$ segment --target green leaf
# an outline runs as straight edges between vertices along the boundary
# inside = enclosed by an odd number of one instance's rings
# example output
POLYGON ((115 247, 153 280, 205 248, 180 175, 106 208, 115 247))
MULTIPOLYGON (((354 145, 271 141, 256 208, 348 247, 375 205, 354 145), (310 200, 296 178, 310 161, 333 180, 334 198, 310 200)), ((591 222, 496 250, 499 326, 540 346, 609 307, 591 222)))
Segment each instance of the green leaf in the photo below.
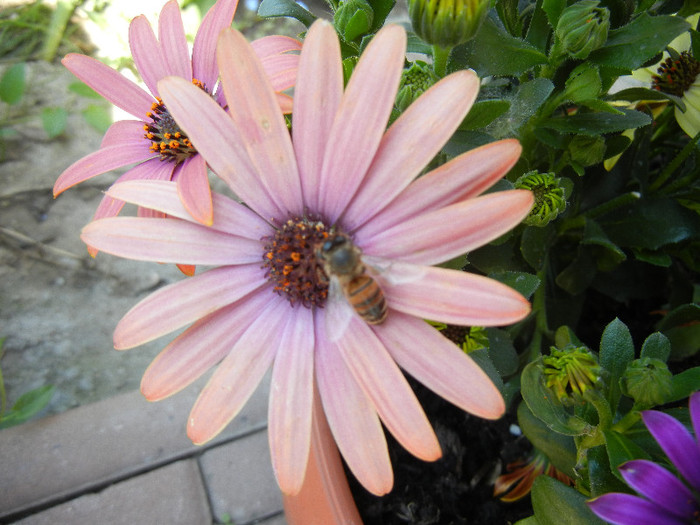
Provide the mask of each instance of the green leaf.
POLYGON ((570 74, 565 85, 565 96, 573 102, 577 103, 584 100, 595 99, 599 96, 602 88, 602 82, 597 67, 589 63, 585 62, 574 69, 570 74))
POLYGON ((396 3, 396 0, 367 0, 372 8, 374 14, 372 26, 370 30, 372 32, 376 32, 383 26, 386 19, 396 3))
POLYGON ((580 244, 589 245, 595 245, 604 248, 612 257, 616 264, 618 264, 626 259, 626 256, 622 249, 610 240, 598 223, 592 219, 586 218, 583 237, 580 244))
POLYGON ((581 346, 585 346, 581 341, 569 327, 565 325, 561 325, 555 332, 554 340, 556 348, 561 349, 565 348, 567 345, 571 345, 579 347, 581 346))
POLYGON ((520 520, 515 523, 515 525, 540 525, 540 524, 535 516, 531 516, 520 520))
POLYGON ((662 320, 657 323, 656 328, 661 331, 686 324, 697 323, 700 319, 700 304, 692 303, 688 303, 679 306, 666 314, 662 320))
POLYGON ((586 457, 588 461, 588 474, 591 496, 596 497, 609 492, 627 492, 629 489, 613 474, 610 463, 606 447, 602 444, 588 449, 586 453, 586 457))
POLYGON ((11 66, 6 70, 0 79, 0 100, 10 105, 17 104, 22 98, 24 94, 26 85, 25 72, 25 63, 21 62, 11 66))
POLYGON ((486 328, 489 342, 488 355, 501 376, 506 377, 512 375, 518 370, 519 362, 518 356, 509 334, 504 330, 496 328, 486 328))
POLYGON ((484 100, 475 103, 459 127, 460 130, 473 130, 485 127, 497 118, 505 113, 510 107, 510 102, 506 100, 484 100))
POLYGON ((574 489, 548 476, 538 476, 534 481, 531 492, 532 505, 539 525, 561 525, 565 523, 569 525, 605 525, 603 521, 593 514, 586 504, 586 497, 574 489))
POLYGON ((684 399, 688 397, 693 393, 700 390, 700 367, 695 367, 686 370, 672 377, 672 390, 671 395, 667 402, 672 402, 684 399))
POLYGON ((624 111, 602 100, 598 99, 588 99, 577 102, 582 106, 597 112, 609 113, 615 115, 625 115, 624 111))
POLYGON ((601 337, 599 359, 600 364, 608 373, 609 392, 607 398, 611 408, 614 412, 617 407, 621 394, 619 381, 628 365, 634 358, 635 354, 633 341, 629 330, 623 322, 617 318, 607 325, 601 337))
POLYGON ((608 113, 586 113, 580 112, 570 116, 550 118, 544 121, 541 125, 544 127, 567 133, 588 135, 593 136, 622 131, 628 129, 635 129, 650 124, 652 121, 651 117, 639 111, 628 109, 621 109, 623 115, 608 113))
POLYGON ((592 427, 583 419, 570 413, 549 389, 545 385, 542 361, 541 359, 530 363, 523 369, 521 376, 521 392, 524 400, 533 414, 553 431, 569 436, 578 436, 592 432, 592 427))
POLYGON ((651 358, 658 359, 664 362, 668 360, 671 350, 671 345, 669 340, 666 336, 659 332, 655 332, 646 338, 642 346, 640 353, 640 358, 651 358))
POLYGON ((529 299, 539 286, 541 281, 536 275, 524 272, 507 271, 505 272, 501 272, 489 274, 489 277, 509 286, 523 295, 524 297, 529 299))
POLYGON ((46 406, 53 396, 54 388, 52 385, 46 385, 22 394, 10 411, 3 416, 0 421, 0 429, 7 428, 24 422, 36 414, 46 406))
POLYGON ((265 18, 282 17, 289 17, 297 19, 308 28, 316 19, 317 17, 297 3, 292 0, 262 0, 258 10, 258 15, 265 18))
POLYGON ((681 18, 676 16, 651 16, 647 13, 643 13, 629 24, 609 32, 608 39, 604 47, 594 50, 587 59, 597 64, 622 69, 633 70, 638 68, 653 57, 663 51, 667 44, 677 36, 689 29, 689 24, 681 18))
POLYGON ((671 198, 644 198, 636 200, 627 207, 621 208, 600 218, 599 222, 612 242, 620 246, 642 248, 650 250, 657 250, 663 246, 688 240, 700 238, 700 217, 671 198))
POLYGON ((107 108, 101 105, 95 105, 91 104, 82 111, 83 119, 93 128, 99 132, 105 133, 112 123, 112 115, 110 109, 107 108))
POLYGON ((533 46, 521 39, 510 35, 491 18, 487 17, 484 22, 476 37, 470 41, 455 48, 452 54, 453 63, 451 69, 473 68, 481 77, 496 75, 508 75, 517 76, 540 64, 545 64, 548 60, 546 56, 533 46), (497 61, 494 57, 498 57, 497 61))
POLYGON ((525 260, 534 270, 539 271, 542 267, 547 256, 550 247, 556 239, 557 234, 555 227, 551 223, 543 228, 535 227, 526 227, 522 234, 521 243, 521 252, 525 260))
POLYGON ((525 436, 532 444, 537 449, 543 452, 557 469, 571 477, 575 477, 574 470, 576 463, 576 446, 572 437, 554 432, 532 413, 525 402, 521 402, 517 409, 518 424, 522 430, 525 436))
POLYGON ((610 430, 604 432, 611 471, 620 481, 624 481, 618 470, 619 466, 628 461, 636 459, 646 459, 651 460, 651 456, 643 449, 624 435, 614 431, 610 430))
POLYGON ((555 281, 558 286, 572 295, 577 295, 585 291, 592 282, 596 274, 596 267, 594 263, 589 249, 579 246, 576 256, 573 261, 556 276, 555 281))
POLYGON ((68 89, 82 97, 94 99, 103 99, 103 97, 83 82, 76 81, 72 83, 68 86, 68 89))
POLYGON ((549 22, 552 28, 556 28, 560 15, 567 6, 566 0, 543 0, 542 4, 542 8, 546 14, 549 22))
POLYGON ((67 112, 64 108, 54 107, 45 107, 41 113, 42 125, 49 138, 54 138, 62 134, 65 130, 67 123, 67 112))
POLYGON ((487 350, 483 348, 473 351, 468 354, 479 366, 487 375, 500 391, 503 391, 504 387, 502 378, 494 364, 490 358, 487 350))

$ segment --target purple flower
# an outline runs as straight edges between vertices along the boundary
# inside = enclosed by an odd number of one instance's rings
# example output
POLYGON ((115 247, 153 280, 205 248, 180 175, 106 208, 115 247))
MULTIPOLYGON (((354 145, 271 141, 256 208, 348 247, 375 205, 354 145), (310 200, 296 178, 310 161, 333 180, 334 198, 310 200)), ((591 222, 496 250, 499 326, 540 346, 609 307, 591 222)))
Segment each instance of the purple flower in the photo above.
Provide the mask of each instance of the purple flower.
POLYGON ((690 433, 681 422, 666 414, 658 411, 646 411, 642 413, 644 423, 687 484, 685 484, 669 471, 648 460, 632 460, 619 467, 621 474, 630 487, 639 493, 642 497, 620 493, 605 494, 589 502, 589 506, 595 514, 611 523, 619 525, 667 525, 700 523, 700 423, 700 391, 690 397, 689 407, 695 438, 690 433))
MULTIPOLYGON (((69 188, 103 173, 132 164, 137 164, 117 180, 172 180, 177 182, 180 200, 194 219, 206 225, 213 223, 213 208, 206 163, 174 120, 160 98, 157 82, 167 76, 177 76, 190 81, 212 96, 222 106, 226 104, 222 90, 217 89, 219 70, 215 56, 217 38, 222 29, 230 26, 237 6, 237 0, 220 0, 208 11, 196 35, 191 55, 187 44, 179 7, 175 0, 169 0, 160 13, 157 37, 147 19, 142 14, 131 21, 129 32, 130 47, 135 64, 150 94, 111 68, 88 56, 70 53, 61 61, 73 74, 107 99, 139 120, 116 121, 106 133, 99 150, 80 159, 66 169, 58 178, 54 187, 55 197, 69 188)), ((297 40, 283 36, 268 36, 254 42, 253 47, 274 87, 279 105, 284 112, 291 112, 291 97, 281 92, 294 85, 299 56, 288 52, 300 50, 301 44, 297 40)), ((116 216, 124 205, 123 201, 106 196, 97 209, 94 219, 116 216)), ((153 215, 152 211, 142 210, 140 215, 153 215)), ((90 246, 91 255, 97 251, 90 246)))

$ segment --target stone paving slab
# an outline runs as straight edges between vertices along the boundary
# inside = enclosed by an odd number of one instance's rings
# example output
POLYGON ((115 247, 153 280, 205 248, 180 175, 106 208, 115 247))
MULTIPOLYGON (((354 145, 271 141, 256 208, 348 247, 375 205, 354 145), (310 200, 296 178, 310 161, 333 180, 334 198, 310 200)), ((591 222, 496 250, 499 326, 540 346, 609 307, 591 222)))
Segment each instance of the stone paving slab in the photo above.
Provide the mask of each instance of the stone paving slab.
POLYGON ((212 513, 217 520, 223 521, 227 514, 234 523, 245 523, 269 514, 270 509, 283 510, 282 497, 275 480, 270 460, 267 432, 260 432, 208 450, 200 457, 200 464, 212 507, 212 513))
MULTIPOLYGON (((0 520, 46 507, 123 480, 187 457, 200 454, 212 447, 265 428, 266 424, 269 383, 267 379, 261 385, 238 416, 222 434, 205 447, 196 447, 184 434, 187 417, 202 384, 202 380, 169 399, 156 403, 149 403, 137 392, 124 394, 63 413, 4 430, 0 434, 0 520)), ((269 459, 261 458, 248 468, 269 468, 269 459)), ((258 438, 267 445, 266 436, 258 438)))
POLYGON ((101 492, 82 496, 16 522, 16 525, 53 525, 86 524, 133 525, 138 524, 161 525, 210 525, 212 521, 205 491, 195 458, 174 463, 142 475, 108 487, 101 492))

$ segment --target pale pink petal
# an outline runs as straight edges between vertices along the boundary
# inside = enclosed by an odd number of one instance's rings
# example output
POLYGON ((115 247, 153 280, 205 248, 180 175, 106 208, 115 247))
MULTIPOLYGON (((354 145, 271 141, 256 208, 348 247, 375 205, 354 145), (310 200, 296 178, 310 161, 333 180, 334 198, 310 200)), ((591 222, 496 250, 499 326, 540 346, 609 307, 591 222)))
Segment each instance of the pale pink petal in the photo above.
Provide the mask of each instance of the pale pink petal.
POLYGON ((238 300, 268 283, 259 263, 242 266, 229 266, 216 268, 159 289, 132 307, 117 325, 114 334, 114 347, 119 350, 125 350, 148 342, 198 320, 238 300))
POLYGON ((275 358, 271 382, 268 417, 268 435, 273 469, 280 488, 286 494, 297 494, 301 488, 304 478, 310 444, 314 383, 313 367, 314 345, 313 313, 310 309, 298 306, 284 313, 289 319, 282 338, 280 349, 275 358))
POLYGON ((143 161, 149 159, 152 155, 145 141, 134 143, 128 143, 102 148, 80 159, 67 168, 56 180, 53 191, 56 196, 73 186, 91 178, 126 165, 143 161))
POLYGON ((473 71, 460 71, 443 79, 428 90, 403 113, 383 136, 373 161, 357 193, 344 213, 343 225, 350 230, 354 230, 378 212, 407 186, 434 157, 453 134, 474 102, 479 88, 479 79, 473 71))
POLYGON ((87 85, 118 107, 142 120, 150 110, 154 99, 148 93, 113 69, 91 57, 74 53, 70 53, 62 60, 62 64, 87 85))
POLYGON ((149 22, 143 14, 134 18, 129 27, 129 42, 132 55, 134 62, 141 77, 148 88, 154 96, 158 97, 157 84, 158 81, 169 73, 162 53, 162 49, 149 22))
POLYGON ((274 91, 281 92, 294 86, 297 78, 297 72, 300 56, 296 55, 287 54, 285 55, 276 55, 261 60, 262 66, 274 91))
POLYGON ((465 353, 426 322, 396 311, 392 311, 376 333, 401 368, 437 394, 465 411, 486 419, 497 419, 502 416, 505 410, 505 405, 501 394, 483 370, 465 353))
POLYGON ((393 475, 385 437, 381 424, 374 408, 355 380, 340 354, 338 347, 325 339, 323 321, 319 313, 316 317, 316 346, 315 367, 317 382, 325 413, 334 438, 342 455, 353 474, 368 491, 379 496, 389 493, 393 485, 393 475))
POLYGON ((165 64, 167 69, 167 74, 162 76, 171 75, 180 76, 188 80, 192 80, 192 65, 179 6, 176 0, 171 0, 164 5, 161 11, 159 18, 159 36, 160 46, 165 64))
POLYGON ((188 421, 187 430, 188 437, 196 444, 203 444, 215 437, 238 413, 250 397, 280 350, 289 316, 290 303, 285 299, 270 293, 269 303, 238 340, 228 355, 219 366, 199 396, 191 411, 188 421))
POLYGON ((159 90, 169 110, 213 171, 229 185, 237 196, 265 219, 287 216, 278 207, 267 188, 263 186, 256 169, 253 165, 244 146, 244 142, 239 131, 227 114, 212 98, 199 88, 179 77, 168 77, 159 83, 159 90))
MULTIPOLYGON (((191 216, 182 204, 175 184, 171 182, 157 181, 136 181, 112 186, 107 192, 109 196, 148 208, 156 209, 170 216, 191 221, 191 216)), ((223 232, 256 240, 271 234, 271 227, 257 215, 244 206, 233 200, 220 194, 214 193, 213 198, 215 213, 211 228, 223 232)))
POLYGON ((304 202, 310 209, 319 210, 319 185, 321 169, 328 139, 343 92, 343 76, 339 43, 333 26, 328 22, 320 19, 313 24, 307 34, 300 60, 293 104, 294 124, 292 132, 294 148, 301 179, 304 202))
POLYGON ((220 36, 217 51, 219 68, 230 115, 241 134, 241 138, 257 171, 260 182, 268 187, 268 192, 275 200, 285 216, 292 214, 301 215, 304 211, 302 202, 300 181, 289 132, 273 91, 258 58, 242 34, 233 30, 223 30, 220 36))
POLYGON ((260 59, 263 59, 269 56, 286 53, 292 51, 300 51, 302 48, 302 43, 294 38, 280 35, 271 35, 263 37, 251 42, 251 45, 260 59))
POLYGON ((505 139, 476 148, 455 158, 413 182, 387 206, 359 229, 361 237, 370 237, 406 220, 411 217, 477 196, 503 177, 517 161, 522 149, 518 141, 514 139, 505 139))
POLYGON ((183 204, 187 210, 195 220, 207 226, 211 226, 213 222, 213 207, 212 196, 209 184, 208 173, 206 162, 201 155, 196 155, 182 163, 176 177, 178 193, 183 204))
POLYGON ((332 147, 326 148, 322 166, 319 193, 321 207, 320 211, 332 224, 340 217, 363 179, 382 138, 395 98, 405 58, 406 34, 401 26, 387 25, 378 32, 364 51, 348 83, 327 141, 332 147))
POLYGON ((260 241, 220 232, 194 223, 172 218, 143 220, 139 217, 119 217, 104 219, 88 224, 81 233, 81 239, 87 244, 101 251, 122 257, 138 260, 168 263, 200 265, 213 265, 244 264, 261 260, 262 248, 260 241))
POLYGON ((530 305, 525 298, 509 286, 489 278, 471 273, 437 267, 423 266, 393 261, 389 263, 384 272, 376 276, 390 308, 424 319, 462 326, 483 326, 508 325, 523 319, 530 311, 530 305))
POLYGON ((441 450, 436 436, 424 412, 402 373, 381 342, 366 322, 355 317, 345 335, 338 343, 342 357, 366 396, 371 400, 383 423, 401 445, 418 458, 427 461, 437 460, 441 455, 441 450))
POLYGON ((521 222, 527 216, 534 202, 532 193, 525 190, 509 190, 485 195, 413 217, 407 219, 391 228, 378 232, 370 238, 365 238, 364 232, 358 231, 354 237, 365 253, 389 259, 393 259, 420 264, 435 264, 448 260, 485 244, 505 233, 521 222))
POLYGON ((260 311, 269 301, 268 290, 260 290, 197 321, 161 351, 145 372, 141 382, 141 393, 150 401, 159 401, 183 389, 224 358, 232 349, 240 337, 258 315, 260 311))
POLYGON ((238 4, 238 0, 218 0, 207 13, 202 22, 195 38, 192 55, 193 77, 204 84, 211 93, 219 75, 219 71, 216 60, 216 50, 219 34, 224 28, 230 27, 238 4))
MULTIPOLYGON (((137 217, 141 218, 145 218, 154 219, 152 218, 161 219, 165 219, 167 215, 159 211, 147 208, 139 207, 137 211, 137 217)), ((175 263, 179 265, 181 263, 175 263)))
POLYGON ((144 122, 135 120, 123 120, 114 122, 108 129, 103 137, 100 147, 103 148, 109 146, 113 146, 128 143, 133 143, 143 141, 150 147, 149 141, 145 137, 144 122))

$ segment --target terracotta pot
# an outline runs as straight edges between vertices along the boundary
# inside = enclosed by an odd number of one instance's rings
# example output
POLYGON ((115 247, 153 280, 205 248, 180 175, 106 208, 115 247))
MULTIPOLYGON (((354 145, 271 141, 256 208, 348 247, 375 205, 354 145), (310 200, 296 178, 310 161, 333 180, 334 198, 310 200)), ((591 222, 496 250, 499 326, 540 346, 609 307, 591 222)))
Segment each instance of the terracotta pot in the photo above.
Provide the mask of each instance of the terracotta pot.
POLYGON ((339 453, 324 414, 320 399, 316 390, 314 401, 310 454, 304 482, 301 491, 295 496, 284 495, 283 499, 286 518, 288 525, 363 525, 350 491, 339 453))

